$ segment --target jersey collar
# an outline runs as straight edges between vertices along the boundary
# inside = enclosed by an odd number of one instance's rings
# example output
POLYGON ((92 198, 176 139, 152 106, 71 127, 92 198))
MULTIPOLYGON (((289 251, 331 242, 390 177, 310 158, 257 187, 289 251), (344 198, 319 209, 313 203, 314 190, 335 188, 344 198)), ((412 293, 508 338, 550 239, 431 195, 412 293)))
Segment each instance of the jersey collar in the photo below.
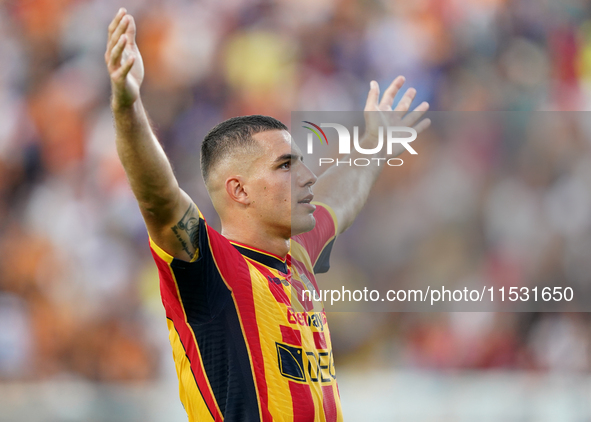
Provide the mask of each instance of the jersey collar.
POLYGON ((278 256, 262 250, 233 241, 229 242, 243 255, 260 263, 264 265, 275 269, 285 274, 288 274, 288 269, 289 253, 284 260, 278 256))

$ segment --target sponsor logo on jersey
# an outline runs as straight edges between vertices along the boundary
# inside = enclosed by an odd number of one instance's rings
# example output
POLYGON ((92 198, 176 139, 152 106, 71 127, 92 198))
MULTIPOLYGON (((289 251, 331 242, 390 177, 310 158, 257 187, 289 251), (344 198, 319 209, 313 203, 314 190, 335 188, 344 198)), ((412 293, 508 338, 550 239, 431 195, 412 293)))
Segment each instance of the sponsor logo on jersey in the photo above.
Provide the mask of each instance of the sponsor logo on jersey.
POLYGON ((304 353, 302 348, 297 346, 276 342, 277 353, 278 357, 278 365, 280 373, 285 377, 291 380, 303 382, 308 381, 322 383, 329 383, 336 379, 334 359, 332 351, 324 350, 308 351, 304 353))

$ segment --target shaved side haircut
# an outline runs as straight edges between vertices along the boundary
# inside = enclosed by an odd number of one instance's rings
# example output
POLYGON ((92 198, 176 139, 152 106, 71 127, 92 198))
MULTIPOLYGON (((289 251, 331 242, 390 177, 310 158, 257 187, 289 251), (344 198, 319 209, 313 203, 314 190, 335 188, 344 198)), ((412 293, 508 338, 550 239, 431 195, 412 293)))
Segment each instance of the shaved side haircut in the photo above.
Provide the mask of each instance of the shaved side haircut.
POLYGON ((260 115, 245 116, 233 117, 215 126, 205 137, 201 147, 201 164, 202 176, 207 185, 211 170, 219 161, 233 153, 246 149, 256 148, 258 145, 253 135, 262 132, 276 130, 288 130, 287 126, 278 120, 272 117, 260 115))

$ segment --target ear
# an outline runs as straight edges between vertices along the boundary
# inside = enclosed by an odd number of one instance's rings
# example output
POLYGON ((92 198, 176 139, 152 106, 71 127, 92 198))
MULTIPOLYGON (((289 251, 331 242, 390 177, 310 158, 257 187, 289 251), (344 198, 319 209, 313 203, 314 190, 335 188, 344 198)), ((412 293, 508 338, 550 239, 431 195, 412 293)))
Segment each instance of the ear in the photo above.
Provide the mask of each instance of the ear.
POLYGON ((227 179, 225 185, 226 191, 231 199, 235 201, 244 205, 250 205, 251 199, 248 194, 245 188, 244 179, 240 176, 232 176, 227 179))

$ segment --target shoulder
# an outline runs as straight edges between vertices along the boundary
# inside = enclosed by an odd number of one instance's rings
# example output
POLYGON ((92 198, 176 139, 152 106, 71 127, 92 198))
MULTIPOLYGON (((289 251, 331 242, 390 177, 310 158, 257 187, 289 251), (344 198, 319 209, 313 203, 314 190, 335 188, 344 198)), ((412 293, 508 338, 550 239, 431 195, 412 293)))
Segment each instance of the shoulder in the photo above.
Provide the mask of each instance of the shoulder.
POLYGON ((313 202, 316 207, 314 214, 316 222, 315 226, 311 231, 297 235, 292 237, 291 250, 292 257, 296 260, 305 264, 309 269, 315 273, 320 273, 328 271, 329 267, 329 259, 332 248, 338 232, 338 222, 335 214, 332 208, 326 204, 318 202, 313 202))

